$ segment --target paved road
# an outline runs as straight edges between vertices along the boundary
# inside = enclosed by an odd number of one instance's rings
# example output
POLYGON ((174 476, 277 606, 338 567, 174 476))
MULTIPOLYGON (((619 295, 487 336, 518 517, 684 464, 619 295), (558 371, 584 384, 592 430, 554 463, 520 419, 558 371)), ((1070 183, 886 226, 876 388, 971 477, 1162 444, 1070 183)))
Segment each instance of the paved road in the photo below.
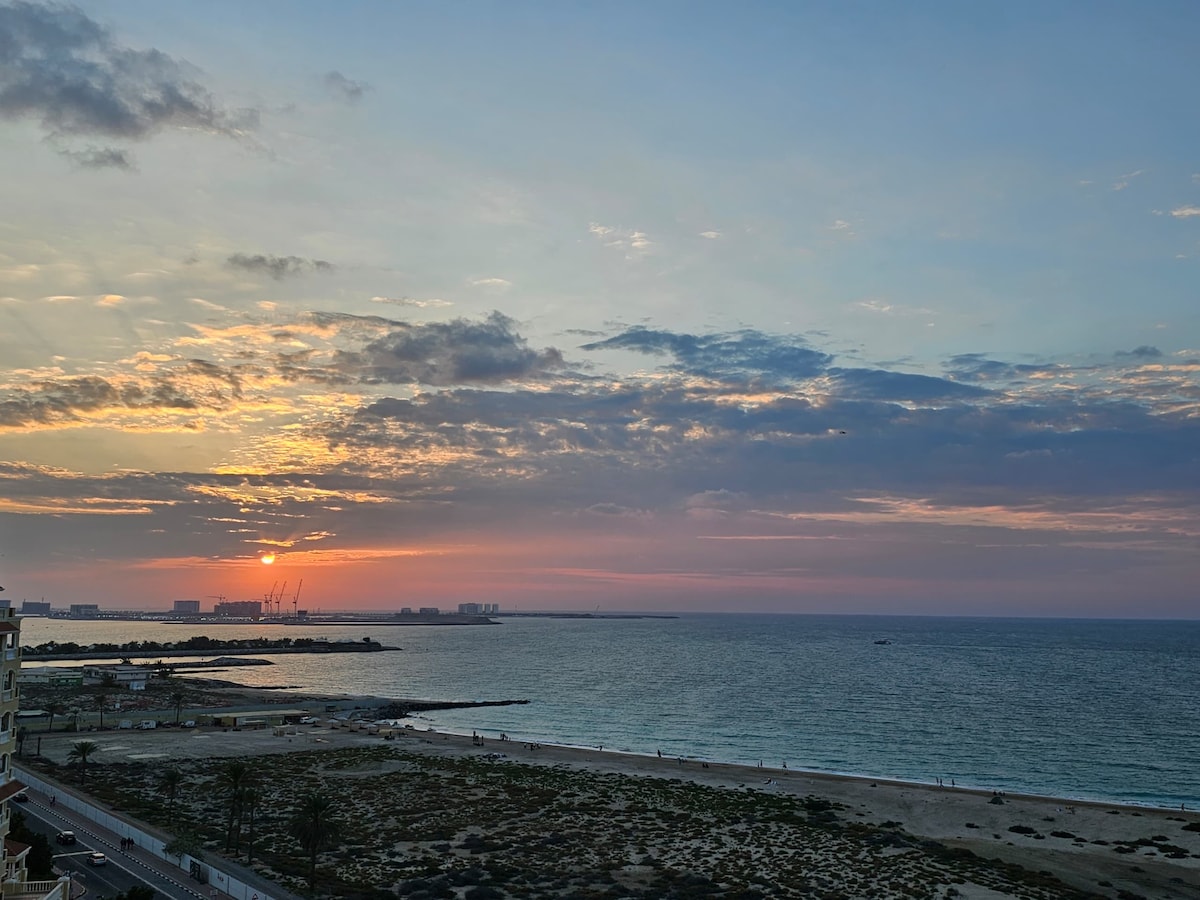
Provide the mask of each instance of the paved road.
POLYGON ((56 853, 55 864, 64 874, 71 874, 75 885, 71 896, 78 897, 80 887, 86 888, 88 900, 112 897, 138 885, 148 886, 156 891, 156 897, 165 897, 174 900, 209 900, 208 888, 194 889, 158 870, 160 865, 147 851, 134 848, 126 853, 120 850, 120 836, 101 828, 70 813, 51 806, 36 798, 27 803, 14 805, 13 809, 24 813, 31 830, 46 835, 56 853), (60 830, 72 830, 78 841, 74 846, 59 846, 54 839, 60 830), (87 863, 88 854, 96 850, 105 853, 109 861, 103 866, 92 866, 87 863))

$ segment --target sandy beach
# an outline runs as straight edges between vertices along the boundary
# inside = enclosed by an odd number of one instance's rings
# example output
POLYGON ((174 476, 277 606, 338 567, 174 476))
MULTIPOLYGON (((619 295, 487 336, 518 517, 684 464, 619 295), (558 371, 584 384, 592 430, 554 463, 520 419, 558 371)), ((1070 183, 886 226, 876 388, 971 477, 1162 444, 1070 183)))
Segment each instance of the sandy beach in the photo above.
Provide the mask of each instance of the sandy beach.
MULTIPOLYGON (((209 728, 95 732, 84 735, 99 744, 87 789, 151 822, 163 801, 154 791, 154 773, 169 766, 183 770, 191 789, 182 791, 173 823, 221 821, 223 806, 213 783, 223 757, 251 759, 272 808, 285 810, 299 785, 341 796, 354 811, 360 850, 322 857, 333 882, 344 885, 390 885, 403 896, 421 896, 421 882, 470 870, 503 896, 817 896, 1102 897, 1200 898, 1200 813, 1122 806, 829 775, 774 767, 752 767, 448 734, 403 727, 389 740, 357 730, 303 726, 294 734, 209 728), (547 882, 546 861, 574 875, 547 882), (695 893, 665 893, 664 878, 672 891, 690 877, 695 893), (702 893, 702 883, 727 891, 738 885, 743 892, 702 893)), ((40 754, 61 778, 77 733, 42 736, 40 754)), ((248 691, 244 700, 324 709, 329 697, 248 691)), ((261 853, 256 866, 293 887, 286 854, 261 853)), ((265 810, 257 825, 265 836, 283 825, 265 810)), ((337 705, 368 707, 369 699, 340 697, 337 705)))

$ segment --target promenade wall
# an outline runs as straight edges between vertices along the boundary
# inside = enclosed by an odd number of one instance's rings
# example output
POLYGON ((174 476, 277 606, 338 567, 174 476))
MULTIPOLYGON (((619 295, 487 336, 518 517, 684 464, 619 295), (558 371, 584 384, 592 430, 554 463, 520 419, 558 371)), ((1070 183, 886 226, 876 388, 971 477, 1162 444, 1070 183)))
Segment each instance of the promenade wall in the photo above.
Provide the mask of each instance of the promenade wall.
POLYGON ((66 809, 123 838, 132 838, 138 848, 148 851, 165 864, 179 870, 180 880, 191 885, 189 889, 202 896, 207 894, 209 888, 214 888, 236 900, 302 900, 298 896, 223 858, 206 856, 198 861, 186 854, 178 857, 165 853, 163 848, 172 838, 144 824, 111 810, 107 810, 70 788, 25 767, 15 765, 16 775, 21 782, 55 800, 55 806, 66 809), (207 884, 198 883, 191 876, 193 862, 198 864, 207 877, 207 884))

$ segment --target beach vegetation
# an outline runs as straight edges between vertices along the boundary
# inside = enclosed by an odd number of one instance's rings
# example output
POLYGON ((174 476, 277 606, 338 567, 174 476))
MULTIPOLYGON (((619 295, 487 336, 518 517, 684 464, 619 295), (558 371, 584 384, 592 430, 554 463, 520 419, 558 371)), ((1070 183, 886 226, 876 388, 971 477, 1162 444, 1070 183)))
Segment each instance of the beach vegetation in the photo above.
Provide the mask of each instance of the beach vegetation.
POLYGON ((173 839, 164 845, 163 850, 166 854, 180 858, 186 855, 196 860, 203 860, 204 844, 202 839, 194 830, 188 829, 179 832, 173 839))
POLYGON ((159 787, 163 764, 132 762, 106 765, 92 792, 111 805, 176 833, 194 831, 198 847, 249 846, 255 870, 291 889, 362 900, 384 895, 364 885, 395 885, 393 896, 412 898, 492 896, 483 888, 520 898, 781 898, 813 896, 929 897, 928 885, 960 883, 963 878, 1003 894, 1041 900, 1072 900, 1080 895, 1052 879, 916 838, 896 822, 886 829, 867 823, 836 803, 759 790, 741 791, 655 777, 622 778, 571 769, 420 752, 413 741, 215 761, 180 759, 170 765, 182 773, 185 785, 171 809, 159 787), (323 795, 338 825, 339 836, 313 850, 294 830, 306 796, 323 795), (254 800, 242 794, 241 838, 231 839, 238 826, 230 821, 231 789, 223 767, 241 762, 253 777, 254 800))
POLYGON ((99 745, 93 741, 85 740, 74 743, 68 754, 68 760, 77 764, 81 784, 86 783, 86 769, 92 755, 99 751, 99 745))
POLYGON ((341 839, 342 829, 336 810, 336 801, 324 793, 310 793, 301 799, 288 825, 288 832, 308 855, 309 861, 308 883, 310 892, 315 892, 318 854, 341 839))
POLYGON ((245 806, 252 775, 252 769, 248 763, 239 759, 225 761, 220 770, 218 780, 227 797, 227 811, 224 848, 232 850, 236 856, 240 851, 240 842, 245 806))
POLYGON ((54 719, 58 716, 66 712, 65 704, 61 702, 52 700, 44 705, 48 715, 47 731, 52 733, 53 729, 54 719))
POLYGON ((95 688, 93 695, 99 717, 99 728, 104 729, 104 714, 105 708, 113 692, 113 682, 106 680, 95 688))
POLYGON ((168 768, 159 775, 158 782, 158 791, 167 798, 167 812, 169 816, 172 812, 180 789, 184 781, 184 775, 176 768, 168 768))

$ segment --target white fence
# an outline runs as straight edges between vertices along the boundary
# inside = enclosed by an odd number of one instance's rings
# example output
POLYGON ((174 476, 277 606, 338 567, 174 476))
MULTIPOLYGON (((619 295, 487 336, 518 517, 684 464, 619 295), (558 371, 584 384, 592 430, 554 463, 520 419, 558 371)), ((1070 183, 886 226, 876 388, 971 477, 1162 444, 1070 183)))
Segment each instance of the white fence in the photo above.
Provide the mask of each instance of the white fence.
MULTIPOLYGON (((23 767, 19 771, 19 780, 33 788, 55 798, 55 805, 69 810, 124 838, 132 838, 137 847, 151 852, 169 864, 178 868, 182 877, 189 880, 194 862, 206 876, 209 885, 238 900, 295 900, 294 895, 277 888, 273 894, 248 884, 221 868, 220 864, 206 860, 196 860, 187 854, 177 857, 164 852, 165 841, 150 834, 132 822, 97 807, 87 801, 41 779, 33 772, 23 767)), ((198 885, 190 890, 198 894, 206 893, 204 887, 198 885)))

